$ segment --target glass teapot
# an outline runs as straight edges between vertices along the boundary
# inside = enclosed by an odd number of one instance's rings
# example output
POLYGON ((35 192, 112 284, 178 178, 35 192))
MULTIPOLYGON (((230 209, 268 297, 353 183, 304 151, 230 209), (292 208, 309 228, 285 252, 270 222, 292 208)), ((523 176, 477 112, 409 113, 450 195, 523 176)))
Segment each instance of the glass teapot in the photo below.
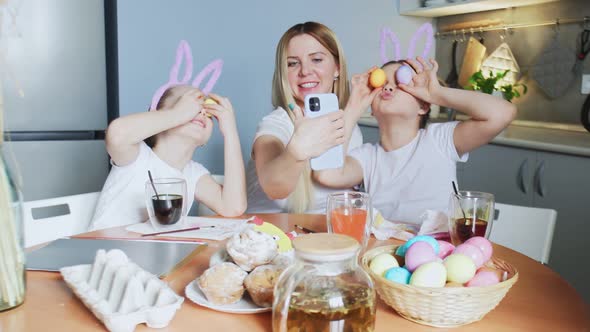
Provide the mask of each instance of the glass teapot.
POLYGON ((358 264, 359 243, 353 238, 342 234, 316 233, 299 236, 293 240, 296 262, 282 273, 275 287, 272 318, 273 331, 289 332, 306 331, 327 331, 331 332, 348 331, 374 331, 376 315, 376 294, 370 277, 358 264))

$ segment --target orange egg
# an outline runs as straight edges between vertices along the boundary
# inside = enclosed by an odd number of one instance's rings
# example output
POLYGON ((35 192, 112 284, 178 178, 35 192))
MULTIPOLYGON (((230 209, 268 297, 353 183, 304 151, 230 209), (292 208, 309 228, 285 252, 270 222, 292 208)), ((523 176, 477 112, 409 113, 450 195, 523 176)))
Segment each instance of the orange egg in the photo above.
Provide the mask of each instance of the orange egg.
POLYGON ((377 88, 381 87, 385 84, 386 78, 386 76, 385 71, 379 68, 372 71, 369 78, 369 82, 372 87, 377 88))

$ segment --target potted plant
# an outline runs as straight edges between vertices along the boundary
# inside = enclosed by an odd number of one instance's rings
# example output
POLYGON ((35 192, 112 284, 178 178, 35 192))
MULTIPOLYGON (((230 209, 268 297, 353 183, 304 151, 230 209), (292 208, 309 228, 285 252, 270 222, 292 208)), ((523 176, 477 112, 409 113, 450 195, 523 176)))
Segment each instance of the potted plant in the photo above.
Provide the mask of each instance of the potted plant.
POLYGON ((485 93, 492 94, 496 91, 499 91, 505 99, 511 102, 513 98, 516 98, 527 93, 528 88, 524 83, 509 84, 497 86, 498 82, 508 74, 509 70, 501 72, 499 71, 494 74, 491 70, 488 77, 483 76, 483 71, 479 70, 468 79, 469 84, 463 88, 470 90, 481 91, 485 93), (522 87, 522 93, 518 90, 522 87))

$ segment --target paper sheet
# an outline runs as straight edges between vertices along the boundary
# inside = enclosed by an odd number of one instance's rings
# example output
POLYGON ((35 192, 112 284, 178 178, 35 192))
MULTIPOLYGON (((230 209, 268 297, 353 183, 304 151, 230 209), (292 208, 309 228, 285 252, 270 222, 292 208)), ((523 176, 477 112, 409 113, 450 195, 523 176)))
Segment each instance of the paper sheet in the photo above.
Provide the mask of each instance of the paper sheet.
POLYGON ((130 225, 125 229, 128 231, 144 234, 153 233, 161 231, 167 231, 202 226, 209 226, 214 225, 214 228, 205 228, 197 230, 158 235, 158 236, 169 237, 195 238, 199 239, 220 240, 226 239, 239 232, 250 219, 209 218, 203 217, 187 217, 184 223, 180 225, 171 226, 164 229, 156 229, 151 225, 149 221, 143 223, 130 225))

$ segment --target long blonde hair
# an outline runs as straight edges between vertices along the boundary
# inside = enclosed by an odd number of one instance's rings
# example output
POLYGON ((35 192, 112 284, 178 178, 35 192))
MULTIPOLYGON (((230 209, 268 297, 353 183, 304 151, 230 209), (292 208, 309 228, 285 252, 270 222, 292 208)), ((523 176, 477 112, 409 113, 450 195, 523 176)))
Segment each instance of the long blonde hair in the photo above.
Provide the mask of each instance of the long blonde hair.
MULTIPOLYGON (((339 78, 334 81, 333 91, 338 97, 340 108, 344 108, 348 100, 350 93, 347 71, 347 67, 342 48, 334 32, 323 24, 315 22, 305 22, 293 26, 286 31, 281 38, 277 46, 275 61, 275 67, 272 86, 272 103, 275 109, 280 107, 286 111, 293 122, 293 114, 288 105, 294 102, 293 93, 288 81, 287 72, 287 47, 292 38, 299 35, 306 34, 312 36, 332 54, 339 68, 339 78)), ((304 212, 309 208, 310 204, 314 197, 311 175, 311 170, 308 163, 299 178, 296 186, 293 192, 288 197, 288 205, 289 212, 300 213, 304 212)))

